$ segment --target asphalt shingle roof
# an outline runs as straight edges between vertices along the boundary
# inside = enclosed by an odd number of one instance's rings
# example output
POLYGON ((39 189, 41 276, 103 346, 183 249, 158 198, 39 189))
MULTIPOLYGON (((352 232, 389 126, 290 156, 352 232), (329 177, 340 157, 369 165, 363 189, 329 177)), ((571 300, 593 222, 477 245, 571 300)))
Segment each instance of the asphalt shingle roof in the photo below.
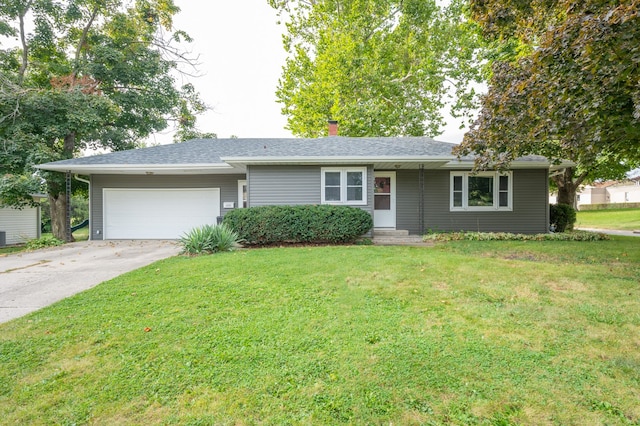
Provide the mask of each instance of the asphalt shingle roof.
POLYGON ((272 158, 311 157, 433 157, 452 157, 451 151, 456 144, 438 141, 425 137, 377 138, 355 138, 335 136, 315 139, 292 138, 278 139, 255 138, 237 139, 195 139, 176 144, 163 145, 58 161, 48 164, 76 166, 87 165, 136 165, 145 164, 149 165, 170 164, 209 164, 224 163, 220 158, 243 158, 268 157, 272 158))

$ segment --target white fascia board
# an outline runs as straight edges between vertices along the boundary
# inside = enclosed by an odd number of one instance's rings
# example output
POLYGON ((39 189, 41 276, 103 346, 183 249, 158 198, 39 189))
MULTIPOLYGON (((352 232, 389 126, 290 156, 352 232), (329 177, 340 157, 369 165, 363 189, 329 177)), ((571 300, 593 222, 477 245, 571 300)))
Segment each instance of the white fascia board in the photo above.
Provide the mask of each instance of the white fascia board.
MULTIPOLYGON (((508 169, 510 170, 523 169, 547 169, 552 171, 564 169, 575 165, 574 163, 567 161, 563 161, 561 164, 555 165, 548 161, 537 161, 517 160, 512 161, 508 169)), ((474 168, 474 161, 466 160, 455 160, 446 164, 443 168, 448 169, 460 170, 474 168)))
POLYGON ((386 157, 374 156, 369 157, 365 156, 303 156, 298 157, 224 157, 220 159, 229 164, 256 165, 308 164, 360 164, 383 163, 415 163, 438 162, 452 161, 455 157, 451 156, 425 156, 421 157, 411 156, 390 156, 386 157))
POLYGON ((171 175, 206 174, 236 171, 238 170, 229 164, 219 163, 213 164, 114 164, 92 165, 55 165, 57 164, 35 166, 36 168, 44 170, 75 173, 87 175, 98 174, 160 174, 171 175))

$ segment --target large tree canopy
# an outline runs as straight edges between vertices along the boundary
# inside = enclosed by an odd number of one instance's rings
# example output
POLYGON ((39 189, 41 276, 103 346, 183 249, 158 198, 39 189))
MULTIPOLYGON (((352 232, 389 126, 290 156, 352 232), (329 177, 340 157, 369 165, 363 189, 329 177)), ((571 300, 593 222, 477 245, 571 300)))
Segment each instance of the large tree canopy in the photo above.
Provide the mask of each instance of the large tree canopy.
MULTIPOLYGON (((0 101, 0 163, 1 167, 0 196, 4 203, 19 205, 28 201, 26 190, 33 190, 33 164, 73 157, 86 148, 117 150, 135 147, 151 133, 165 129, 170 120, 175 120, 183 136, 194 133, 195 114, 204 108, 192 86, 177 87, 172 73, 186 58, 174 44, 189 39, 187 34, 173 29, 172 18, 179 10, 171 0, 63 0, 16 0, 0 4, 0 101)), ((66 235, 64 182, 58 173, 40 173, 46 180, 51 203, 53 233, 60 238, 66 235)))
POLYGON ((463 155, 474 153, 479 155, 478 167, 506 167, 515 157, 539 153, 556 162, 566 159, 576 162, 577 166, 553 177, 559 189, 559 202, 573 204, 577 187, 586 180, 600 178, 617 178, 640 163, 640 1, 565 0, 524 2, 516 0, 472 0, 472 17, 482 25, 486 36, 494 40, 504 51, 514 54, 501 57, 506 60, 494 62, 489 91, 484 98, 480 116, 467 134, 458 152, 463 155), (516 45, 519 49, 505 49, 516 45))
POLYGON ((434 0, 316 0, 312 1, 268 0, 286 20, 287 33, 284 37, 285 48, 289 54, 277 91, 278 100, 283 104, 283 112, 288 118, 288 128, 296 135, 314 137, 326 135, 328 119, 339 120, 342 135, 358 136, 437 135, 443 124, 441 111, 445 103, 453 103, 457 112, 470 110, 476 100, 472 82, 483 80, 478 56, 481 38, 475 25, 466 20, 463 2, 455 1, 446 9, 439 8, 434 0))

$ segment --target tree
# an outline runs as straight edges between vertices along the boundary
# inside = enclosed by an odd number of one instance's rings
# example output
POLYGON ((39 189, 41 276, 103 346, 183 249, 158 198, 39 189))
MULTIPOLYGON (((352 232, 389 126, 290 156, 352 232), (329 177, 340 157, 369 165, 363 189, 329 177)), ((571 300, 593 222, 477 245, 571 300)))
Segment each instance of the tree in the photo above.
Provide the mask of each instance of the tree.
POLYGON ((481 113, 457 151, 461 155, 478 154, 477 168, 493 167, 504 168, 515 158, 530 154, 543 155, 555 163, 568 159, 577 165, 551 177, 558 188, 558 202, 573 205, 577 188, 584 182, 598 178, 617 178, 640 164, 640 20, 640 1, 567 0, 522 2, 517 0, 471 0, 472 17, 481 24, 485 35, 493 40, 501 51, 501 60, 494 61, 489 90, 483 100, 481 113))
POLYGON ((36 183, 44 177, 51 207, 52 231, 57 238, 65 239, 68 225, 65 220, 66 202, 64 179, 59 173, 45 172, 35 175, 32 166, 38 163, 71 158, 85 149, 98 148, 118 150, 136 147, 148 134, 165 129, 171 119, 194 135, 194 115, 204 108, 192 86, 176 87, 172 72, 182 64, 191 62, 175 44, 190 40, 187 34, 173 29, 172 18, 179 10, 171 0, 138 0, 127 2, 120 0, 18 0, 0 5, 0 36, 17 38, 17 47, 5 46, 0 50, 0 160, 4 178, 0 183, 0 196, 15 194, 9 201, 15 205, 28 203, 27 194, 15 186, 15 181, 36 183), (26 25, 33 22, 33 30, 29 32, 26 25))
POLYGON ((482 45, 477 28, 465 18, 464 2, 455 0, 448 9, 439 8, 434 0, 318 0, 312 1, 268 0, 286 20, 287 33, 284 38, 284 46, 289 55, 277 90, 277 98, 283 105, 282 111, 288 118, 288 128, 296 135, 311 137, 326 135, 327 119, 339 120, 342 135, 359 136, 437 135, 443 124, 441 111, 446 102, 453 100, 455 114, 462 114, 473 107, 476 99, 472 83, 484 80, 480 64, 482 45))

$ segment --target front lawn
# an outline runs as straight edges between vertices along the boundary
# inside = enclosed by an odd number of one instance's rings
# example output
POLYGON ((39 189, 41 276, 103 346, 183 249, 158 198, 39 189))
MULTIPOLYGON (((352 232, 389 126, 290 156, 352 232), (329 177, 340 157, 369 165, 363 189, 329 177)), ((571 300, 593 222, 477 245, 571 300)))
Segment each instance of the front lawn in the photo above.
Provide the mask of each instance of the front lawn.
POLYGON ((614 210, 604 210, 582 211, 577 212, 577 218, 576 227, 585 228, 603 229, 624 230, 632 231, 635 230, 640 230, 640 209, 616 209, 614 210))
POLYGON ((255 249, 195 258, 175 257, 125 275, 31 315, 0 326, 0 417, 5 424, 492 424, 637 424, 640 420, 640 239, 615 237, 609 242, 461 242, 438 244, 433 248, 357 246, 255 249))

